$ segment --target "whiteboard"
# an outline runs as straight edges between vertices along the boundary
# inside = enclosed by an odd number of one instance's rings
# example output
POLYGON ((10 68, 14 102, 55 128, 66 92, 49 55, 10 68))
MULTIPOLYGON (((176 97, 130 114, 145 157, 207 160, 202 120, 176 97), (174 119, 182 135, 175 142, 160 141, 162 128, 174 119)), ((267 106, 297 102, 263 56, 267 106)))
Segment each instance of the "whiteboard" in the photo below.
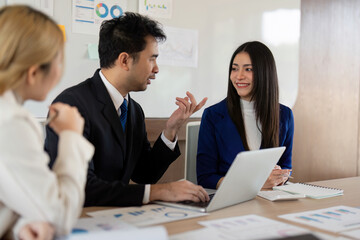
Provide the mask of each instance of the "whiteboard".
MULTIPOLYGON (((197 67, 159 65, 160 71, 157 76, 145 92, 130 93, 132 97, 143 107, 146 117, 158 118, 169 117, 176 108, 175 97, 184 97, 186 91, 192 92, 199 102, 203 97, 209 97, 206 107, 218 102, 226 97, 228 81, 228 69, 231 56, 235 49, 244 42, 256 40, 265 43, 270 49, 274 55, 277 66, 280 90, 280 102, 290 107, 294 106, 298 90, 300 15, 300 0, 258 0, 254 1, 236 0, 173 0, 172 7, 172 15, 171 19, 156 18, 163 26, 187 30, 196 31, 198 39, 198 52, 197 67)), ((49 106, 54 98, 64 89, 79 83, 92 76, 99 65, 98 60, 89 60, 87 52, 87 44, 98 42, 98 36, 72 33, 71 28, 71 12, 72 6, 70 0, 54 0, 54 19, 60 24, 65 25, 67 38, 65 54, 66 65, 62 81, 49 94, 45 102, 37 102, 29 101, 24 105, 37 117, 45 117, 49 106)), ((127 0, 127 11, 138 12, 139 0, 127 0)), ((203 109, 192 116, 201 117, 203 109)), ((6 4, 5 0, 0 0, 1 7, 6 4)))

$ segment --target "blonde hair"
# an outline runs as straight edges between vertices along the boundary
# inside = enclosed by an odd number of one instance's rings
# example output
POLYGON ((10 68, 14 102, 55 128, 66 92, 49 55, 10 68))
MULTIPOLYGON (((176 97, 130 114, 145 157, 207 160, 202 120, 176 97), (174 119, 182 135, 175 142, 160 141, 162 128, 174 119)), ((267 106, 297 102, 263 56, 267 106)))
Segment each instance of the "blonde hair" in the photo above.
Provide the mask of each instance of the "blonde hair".
POLYGON ((64 47, 64 39, 61 30, 53 20, 44 14, 30 7, 21 5, 15 5, 13 6, 7 6, 0 9, 0 95, 2 95, 5 91, 16 88, 22 84, 25 80, 26 74, 28 70, 31 66, 37 65, 46 72, 50 67, 51 62, 64 47))

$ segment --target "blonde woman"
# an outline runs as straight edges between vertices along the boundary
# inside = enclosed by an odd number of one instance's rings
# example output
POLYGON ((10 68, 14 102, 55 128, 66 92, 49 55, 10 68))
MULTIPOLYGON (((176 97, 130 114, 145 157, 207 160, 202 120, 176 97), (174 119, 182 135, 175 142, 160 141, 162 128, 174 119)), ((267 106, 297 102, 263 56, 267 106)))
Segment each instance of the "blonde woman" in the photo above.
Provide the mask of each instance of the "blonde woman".
POLYGON ((50 106, 50 116, 57 115, 49 125, 60 137, 58 148, 58 158, 52 172, 48 167, 49 157, 43 150, 43 138, 41 128, 37 121, 22 105, 27 100, 33 100, 40 101, 45 99, 47 94, 59 80, 62 74, 64 43, 61 31, 52 19, 29 7, 23 6, 8 6, 0 9, 0 238, 10 232, 15 238, 26 239, 49 239, 53 237, 53 229, 56 235, 68 234, 81 211, 84 199, 84 190, 88 161, 93 155, 93 146, 82 136, 84 121, 76 108, 60 103, 50 106))

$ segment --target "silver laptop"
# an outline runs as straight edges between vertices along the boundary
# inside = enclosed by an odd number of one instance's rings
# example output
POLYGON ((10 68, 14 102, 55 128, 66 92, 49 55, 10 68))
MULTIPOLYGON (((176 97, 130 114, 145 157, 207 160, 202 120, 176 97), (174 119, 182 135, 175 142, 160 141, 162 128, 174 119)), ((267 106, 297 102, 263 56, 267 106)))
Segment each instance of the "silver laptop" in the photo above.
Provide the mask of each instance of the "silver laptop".
POLYGON ((173 207, 189 209, 202 212, 209 212, 250 200, 256 196, 267 179, 274 167, 277 163, 284 151, 286 147, 279 147, 273 148, 259 150, 240 152, 236 157, 223 180, 222 183, 209 202, 195 203, 190 201, 172 202, 156 201, 156 203, 173 207))

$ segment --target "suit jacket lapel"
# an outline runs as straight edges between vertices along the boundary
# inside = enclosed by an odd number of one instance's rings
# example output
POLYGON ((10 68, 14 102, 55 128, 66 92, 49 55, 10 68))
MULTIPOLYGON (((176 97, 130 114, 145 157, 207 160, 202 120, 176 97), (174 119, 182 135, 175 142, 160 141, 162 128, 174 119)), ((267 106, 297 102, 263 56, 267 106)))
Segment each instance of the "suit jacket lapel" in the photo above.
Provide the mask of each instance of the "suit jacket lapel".
POLYGON ((226 109, 226 112, 220 114, 223 114, 223 119, 220 121, 215 125, 218 131, 217 132, 219 133, 219 137, 221 138, 223 143, 226 144, 227 148, 232 149, 237 152, 237 149, 244 149, 243 145, 242 140, 235 125, 231 119, 226 109))
POLYGON ((103 103, 103 107, 102 112, 105 118, 109 123, 116 136, 119 143, 123 151, 122 151, 124 156, 123 156, 125 159, 125 148, 126 150, 125 134, 122 128, 120 120, 117 112, 112 101, 108 92, 104 84, 101 79, 99 74, 99 70, 97 70, 94 75, 92 79, 94 84, 93 87, 93 91, 95 96, 99 102, 103 103))

